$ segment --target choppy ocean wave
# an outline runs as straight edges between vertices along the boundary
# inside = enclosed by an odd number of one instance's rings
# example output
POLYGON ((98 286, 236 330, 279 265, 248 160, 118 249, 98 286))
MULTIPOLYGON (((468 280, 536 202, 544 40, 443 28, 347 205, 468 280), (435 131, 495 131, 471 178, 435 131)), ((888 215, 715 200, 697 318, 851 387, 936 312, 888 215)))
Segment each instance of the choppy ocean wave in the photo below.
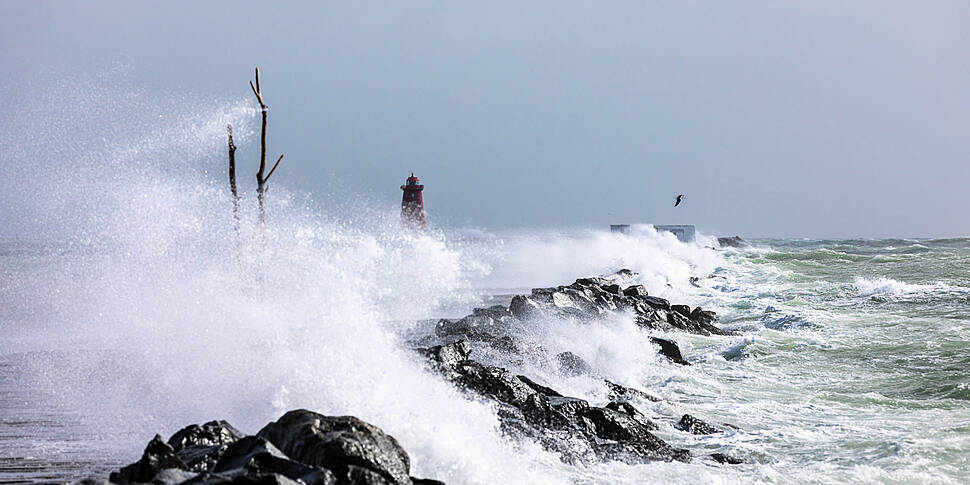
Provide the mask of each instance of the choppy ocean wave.
POLYGON ((164 106, 180 114, 155 133, 157 106, 140 95, 110 96, 96 91, 95 99, 80 99, 50 127, 3 134, 4 151, 18 162, 0 167, 17 188, 3 194, 4 202, 24 209, 16 220, 34 239, 0 240, 0 357, 0 434, 0 480, 74 478, 133 461, 152 434, 168 434, 186 423, 225 418, 247 433, 294 407, 359 416, 393 434, 411 454, 415 474, 457 483, 705 483, 966 482, 970 419, 966 372, 970 353, 969 240, 762 240, 747 248, 714 251, 711 236, 689 245, 640 225, 628 236, 600 230, 491 232, 478 229, 438 229, 422 234, 401 233, 395 209, 374 203, 329 204, 324 212, 309 197, 272 186, 267 227, 259 226, 251 195, 245 196, 240 232, 234 231, 223 175, 223 126, 232 121, 245 144, 254 113, 239 101, 164 106), (623 268, 633 269, 650 294, 718 312, 720 325, 741 335, 716 337, 669 332, 693 366, 681 366, 658 358, 648 333, 623 315, 590 323, 551 319, 520 329, 523 340, 553 353, 569 351, 588 362, 593 375, 564 375, 542 360, 503 363, 570 395, 603 401, 602 378, 645 389, 663 399, 642 409, 658 422, 660 437, 701 454, 728 451, 747 458, 747 464, 726 467, 709 462, 569 465, 534 443, 510 440, 500 431, 494 407, 462 393, 428 369, 407 343, 434 318, 462 313, 525 288, 557 285, 623 268), (696 437, 673 428, 685 408, 730 432, 696 437), (73 128, 80 138, 99 125, 116 137, 64 151, 57 135, 73 128), (76 174, 57 171, 61 162, 82 168, 76 174), (9 167, 30 167, 24 175, 9 167))

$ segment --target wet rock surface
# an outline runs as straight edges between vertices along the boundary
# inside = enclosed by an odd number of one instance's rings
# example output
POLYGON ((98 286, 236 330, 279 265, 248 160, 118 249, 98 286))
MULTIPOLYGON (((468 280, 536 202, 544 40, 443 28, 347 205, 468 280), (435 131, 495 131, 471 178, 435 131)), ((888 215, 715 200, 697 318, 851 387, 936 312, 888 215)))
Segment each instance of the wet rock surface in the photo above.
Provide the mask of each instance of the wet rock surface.
MULTIPOLYGON (((510 362, 530 360, 555 370, 564 379, 596 378, 594 369, 580 356, 567 350, 554 354, 516 333, 539 319, 568 319, 582 324, 620 313, 632 314, 636 323, 645 330, 679 331, 705 335, 731 335, 715 325, 716 313, 651 296, 642 285, 628 283, 637 275, 625 269, 607 277, 580 278, 570 285, 533 289, 530 294, 512 296, 510 304, 477 309, 461 319, 439 319, 419 352, 429 363, 429 368, 475 398, 494 403, 502 432, 515 440, 531 440, 558 454, 565 463, 588 464, 603 460, 636 464, 658 461, 691 461, 691 451, 672 445, 654 433, 662 429, 657 421, 673 423, 673 419, 646 415, 642 410, 660 399, 644 391, 602 379, 603 403, 564 395, 538 380, 472 357, 485 350, 508 357, 510 362)), ((158 435, 150 442, 139 460, 110 475, 110 483, 207 484, 397 485, 439 485, 443 482, 410 476, 410 457, 393 437, 354 416, 329 416, 303 409, 289 412, 249 437, 222 420, 184 427, 164 442, 158 435)), ((655 346, 643 351, 657 351, 675 364, 688 365, 675 341, 652 336, 655 346)), ((722 430, 686 414, 672 427, 693 434, 721 434, 722 430)), ((708 456, 717 463, 734 464, 742 462, 732 455, 717 453, 708 456)))
POLYGON ((473 313, 460 319, 440 319, 435 327, 435 335, 439 337, 450 337, 489 342, 506 336, 514 323, 544 318, 572 319, 586 321, 622 312, 631 312, 640 326, 661 331, 681 331, 705 335, 731 335, 732 333, 713 325, 717 314, 699 308, 691 309, 688 305, 671 304, 668 300, 650 295, 641 284, 624 284, 637 275, 633 271, 621 270, 609 276, 580 278, 570 285, 532 289, 530 295, 514 295, 508 307, 499 305, 486 308, 475 309, 473 313))
MULTIPOLYGON (((426 350, 425 354, 434 361, 434 366, 460 387, 480 396, 497 401, 501 405, 500 416, 503 431, 516 438, 528 438, 536 440, 549 450, 560 453, 565 462, 587 462, 593 459, 617 460, 632 463, 655 461, 690 461, 690 452, 670 445, 652 433, 658 427, 628 402, 612 402, 603 407, 592 406, 586 400, 568 396, 500 367, 488 366, 470 359, 451 365, 444 359, 435 360, 437 356, 449 356, 462 353, 467 346, 467 342, 455 342, 426 350)), ((611 383, 610 392, 638 398, 636 391, 611 383)))
POLYGON ((120 484, 149 482, 161 471, 165 469, 172 469, 185 471, 189 469, 169 444, 163 441, 157 434, 148 444, 140 460, 123 468, 117 472, 112 473, 109 478, 111 482, 120 484))
POLYGON ((736 235, 731 237, 718 237, 717 239, 718 245, 722 248, 729 247, 738 248, 747 247, 750 245, 739 236, 736 235))
POLYGON ((150 483, 166 485, 186 484, 254 484, 349 485, 443 485, 437 480, 410 477, 410 459, 394 438, 377 427, 351 416, 328 416, 305 410, 293 410, 266 426, 256 436, 246 436, 224 421, 214 421, 199 425, 191 425, 177 432, 166 443, 157 435, 147 446, 140 460, 111 474, 107 483, 150 483))
MULTIPOLYGON (((595 319, 622 313, 632 314, 637 324, 647 330, 679 331, 703 335, 728 335, 732 333, 714 325, 716 314, 698 307, 672 303, 666 299, 650 295, 642 285, 629 283, 638 275, 628 270, 622 270, 610 276, 581 278, 570 285, 532 289, 529 295, 513 295, 508 307, 496 306, 476 310, 465 318, 439 321, 435 328, 435 335, 446 342, 417 350, 429 359, 432 368, 469 393, 496 403, 502 431, 513 438, 534 440, 550 451, 559 453, 562 460, 568 463, 590 463, 598 460, 617 461, 634 464, 655 461, 690 461, 691 451, 673 446, 654 434, 661 427, 637 408, 637 403, 661 401, 650 393, 603 380, 606 400, 601 407, 579 398, 566 396, 546 385, 497 365, 490 365, 472 357, 474 348, 504 354, 510 364, 526 360, 555 370, 565 378, 594 375, 594 370, 581 356, 569 351, 552 354, 541 348, 532 347, 508 330, 527 331, 537 319, 568 320, 592 324, 595 319)), ((656 351, 673 363, 689 366, 678 345, 670 339, 650 337, 656 347, 647 351, 656 351)), ((721 432, 703 422, 692 418, 673 426, 693 433, 721 432)))
POLYGON ((692 365, 684 359, 677 344, 669 340, 655 337, 651 337, 651 341, 657 344, 660 348, 659 353, 667 358, 672 362, 682 365, 692 365))
POLYGON ((711 434, 722 433, 722 430, 708 424, 703 421, 688 414, 685 414, 675 426, 677 429, 697 435, 707 435, 711 434))
POLYGON ((723 464, 743 464, 744 460, 740 458, 730 455, 722 453, 714 453, 710 455, 712 459, 717 462, 723 464))
POLYGON ((221 420, 208 422, 202 425, 190 425, 177 432, 168 440, 168 444, 176 451, 178 456, 186 465, 190 471, 198 472, 211 469, 229 446, 244 436, 244 435, 226 422, 221 420))

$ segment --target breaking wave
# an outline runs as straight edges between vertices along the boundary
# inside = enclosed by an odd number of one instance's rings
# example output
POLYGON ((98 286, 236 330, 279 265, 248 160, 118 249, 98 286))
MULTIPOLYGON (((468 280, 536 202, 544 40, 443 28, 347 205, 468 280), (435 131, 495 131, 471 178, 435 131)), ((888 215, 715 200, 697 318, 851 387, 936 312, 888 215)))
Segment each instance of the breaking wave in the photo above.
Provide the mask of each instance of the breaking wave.
POLYGON ((929 284, 912 284, 899 281, 889 278, 882 277, 871 279, 860 277, 856 277, 853 284, 856 287, 858 296, 865 297, 873 297, 877 296, 890 297, 905 297, 925 295, 935 293, 965 292, 970 290, 941 283, 929 284))

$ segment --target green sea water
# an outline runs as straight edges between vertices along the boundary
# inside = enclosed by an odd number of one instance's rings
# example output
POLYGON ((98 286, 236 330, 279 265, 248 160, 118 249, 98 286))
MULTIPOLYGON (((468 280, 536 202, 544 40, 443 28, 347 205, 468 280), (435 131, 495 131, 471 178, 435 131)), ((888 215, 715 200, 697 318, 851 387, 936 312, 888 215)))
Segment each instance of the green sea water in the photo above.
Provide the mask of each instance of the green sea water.
POLYGON ((746 337, 728 346, 696 339, 697 350, 711 356, 702 364, 712 377, 690 377, 675 386, 691 399, 702 401, 710 414, 760 431, 757 437, 741 434, 732 445, 748 451, 768 465, 764 478, 809 482, 964 483, 970 479, 970 239, 810 240, 755 240, 755 247, 729 251, 726 264, 716 270, 707 297, 727 308, 721 324, 744 331, 746 337), (771 477, 774 471, 784 471, 784 477, 771 477))
POLYGON ((3 321, 0 342, 0 481, 52 482, 100 475, 136 459, 153 433, 170 434, 186 424, 223 417, 249 433, 293 406, 356 415, 381 425, 409 450, 419 473, 461 483, 637 484, 642 483, 968 483, 970 470, 970 239, 912 240, 756 240, 746 248, 711 249, 713 238, 687 245, 643 227, 630 237, 600 232, 535 234, 469 243, 456 237, 382 240, 367 234, 337 236, 323 225, 318 232, 280 231, 282 251, 267 274, 273 285, 237 285, 249 274, 205 247, 222 243, 205 231, 180 235, 176 245, 159 245, 136 230, 114 247, 93 248, 5 241, 1 244, 3 321), (565 394, 603 405, 603 378, 646 390, 662 400, 634 404, 660 426, 656 433, 675 446, 692 450, 692 463, 568 465, 533 444, 514 442, 500 433, 489 405, 461 395, 437 375, 427 372, 398 333, 420 331, 420 327, 399 328, 401 316, 432 317, 450 307, 464 315, 479 297, 571 282, 573 278, 611 272, 621 267, 632 268, 651 294, 718 311, 718 324, 739 334, 725 337, 666 332, 693 365, 681 367, 658 357, 645 331, 623 316, 593 322, 541 321, 519 336, 551 354, 570 350, 590 363, 591 376, 562 376, 551 365, 502 363, 565 394), (687 412, 725 431, 714 435, 690 435, 672 426, 687 412), (715 451, 744 459, 741 465, 721 465, 708 458, 715 451), (415 282, 416 268, 436 272, 415 282), (197 251, 170 251, 188 245, 197 251))

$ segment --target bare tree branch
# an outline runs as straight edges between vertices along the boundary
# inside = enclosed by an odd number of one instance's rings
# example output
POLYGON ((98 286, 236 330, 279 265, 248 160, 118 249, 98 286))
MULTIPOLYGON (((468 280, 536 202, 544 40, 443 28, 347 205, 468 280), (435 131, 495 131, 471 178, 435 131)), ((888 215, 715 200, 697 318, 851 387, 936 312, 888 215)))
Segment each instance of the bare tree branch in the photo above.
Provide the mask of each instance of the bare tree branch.
POLYGON ((256 97, 261 109, 261 116, 262 120, 261 129, 260 159, 258 171, 256 175, 257 181, 257 190, 260 214, 260 221, 265 224, 265 196, 266 184, 270 176, 279 164, 283 157, 281 156, 271 170, 269 175, 265 175, 266 161, 266 138, 268 107, 265 103, 261 90, 259 71, 258 67, 255 68, 255 84, 250 80, 251 89, 256 97))
POLYGON ((236 181, 235 166, 235 156, 236 146, 234 145, 233 132, 231 124, 227 124, 228 138, 229 177, 229 181, 233 202, 233 211, 234 227, 238 233, 239 228, 239 199, 236 181))
POLYGON ((265 181, 268 182, 271 176, 272 176, 279 164, 282 160, 284 156, 282 153, 270 171, 266 176, 265 181))

